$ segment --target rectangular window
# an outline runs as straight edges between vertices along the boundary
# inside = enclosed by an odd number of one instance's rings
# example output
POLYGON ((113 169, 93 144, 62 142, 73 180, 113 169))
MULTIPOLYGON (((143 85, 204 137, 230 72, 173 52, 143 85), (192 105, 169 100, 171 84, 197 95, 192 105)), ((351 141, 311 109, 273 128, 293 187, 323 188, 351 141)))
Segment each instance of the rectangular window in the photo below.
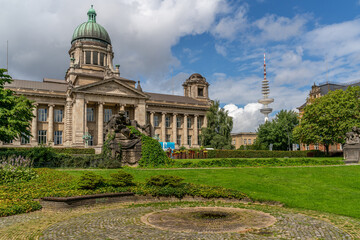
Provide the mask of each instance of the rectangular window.
POLYGON ((159 117, 156 115, 154 115, 154 127, 158 127, 159 125, 159 117))
POLYGON ((100 53, 100 65, 103 66, 104 66, 104 62, 105 54, 104 53, 100 53))
POLYGON ((315 144, 314 148, 315 150, 319 150, 319 145, 317 144, 315 144))
POLYGON ((93 52, 93 63, 94 65, 98 65, 98 52, 93 52))
POLYGON ((46 144, 47 140, 47 131, 45 130, 39 130, 38 133, 38 143, 41 144, 46 144))
POLYGON ((92 108, 87 108, 87 121, 89 122, 93 122, 94 120, 94 109, 92 108))
POLYGON ((166 142, 170 142, 171 141, 170 138, 171 137, 170 134, 166 134, 165 142, 166 140, 166 142))
POLYGON ((107 123, 110 119, 112 115, 112 109, 105 109, 104 112, 104 122, 106 122, 107 123))
POLYGON ((176 142, 178 146, 181 146, 181 138, 182 136, 181 135, 177 135, 177 137, 176 142))
POLYGON ((181 117, 177 117, 177 128, 181 128, 181 117))
POLYGON ((198 135, 198 145, 201 145, 201 137, 202 136, 198 135))
POLYGON ((54 112, 54 122, 62 122, 63 120, 63 110, 59 109, 55 109, 54 112))
POLYGON ((197 125, 198 129, 201 129, 202 127, 202 119, 200 118, 198 118, 197 125))
POLYGON ((202 96, 200 97, 204 96, 204 89, 202 88, 198 88, 198 96, 202 96))
POLYGON ((251 145, 251 139, 248 139, 248 144, 251 145))
POLYGON ((125 117, 129 118, 130 117, 130 113, 129 110, 126 110, 125 113, 125 117))
POLYGON ((169 128, 170 126, 170 116, 166 116, 165 119, 165 127, 169 128))
POLYGON ((192 122, 190 117, 188 117, 187 120, 187 128, 192 128, 192 122))
POLYGON ((191 144, 192 136, 190 134, 188 137, 188 145, 191 146, 191 144))
POLYGON ((91 64, 91 52, 89 51, 85 51, 85 64, 91 64))
POLYGON ((4 144, 12 144, 13 142, 13 140, 9 140, 11 141, 6 141, 2 143, 4 144))
POLYGON ((305 145, 306 150, 310 150, 310 148, 308 144, 305 145))
POLYGON ((244 145, 248 144, 247 143, 247 140, 245 138, 244 140, 244 145))
POLYGON ((22 133, 21 140, 21 144, 23 145, 31 143, 30 142, 30 136, 24 135, 22 133))
POLYGON ((235 138, 232 142, 232 145, 236 145, 236 141, 235 138))
POLYGON ((45 108, 39 108, 38 111, 38 120, 43 122, 47 121, 47 109, 45 108))
POLYGON ((62 131, 54 131, 54 145, 58 145, 62 144, 62 131))

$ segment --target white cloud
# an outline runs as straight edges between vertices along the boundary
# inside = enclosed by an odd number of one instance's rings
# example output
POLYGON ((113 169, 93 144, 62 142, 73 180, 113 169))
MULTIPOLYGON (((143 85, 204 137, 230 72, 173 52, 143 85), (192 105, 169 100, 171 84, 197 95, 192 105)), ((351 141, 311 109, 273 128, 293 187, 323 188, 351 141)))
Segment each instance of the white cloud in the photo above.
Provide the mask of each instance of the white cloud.
POLYGON ((229 104, 224 106, 224 109, 229 111, 228 112, 229 116, 233 117, 233 128, 232 132, 234 133, 243 132, 254 132, 257 130, 258 126, 264 122, 264 115, 262 115, 259 111, 262 105, 258 103, 248 103, 247 105, 242 108, 237 106, 234 104, 229 104))
POLYGON ((212 34, 217 37, 230 40, 234 40, 239 32, 243 31, 247 28, 248 24, 247 18, 246 14, 248 10, 248 6, 245 4, 241 6, 240 6, 235 13, 234 16, 227 16, 223 18, 216 24, 212 30, 212 34))
POLYGON ((224 45, 215 44, 215 49, 217 53, 225 57, 227 54, 226 47, 222 46, 224 45))
POLYGON ((292 37, 296 37, 300 36, 302 32, 304 32, 305 28, 305 24, 309 21, 309 15, 297 15, 292 19, 285 17, 273 15, 268 15, 254 22, 253 25, 260 31, 259 35, 252 36, 252 40, 260 42, 265 41, 283 41, 288 39, 292 37))

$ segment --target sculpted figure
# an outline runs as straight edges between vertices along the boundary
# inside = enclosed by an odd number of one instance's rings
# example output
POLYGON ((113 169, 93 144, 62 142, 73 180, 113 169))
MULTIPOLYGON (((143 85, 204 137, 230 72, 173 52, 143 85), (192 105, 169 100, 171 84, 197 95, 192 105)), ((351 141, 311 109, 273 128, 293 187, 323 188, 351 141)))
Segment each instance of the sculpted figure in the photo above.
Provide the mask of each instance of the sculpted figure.
POLYGON ((351 132, 346 133, 346 144, 350 144, 351 145, 360 143, 360 128, 359 128, 355 126, 353 127, 351 132))

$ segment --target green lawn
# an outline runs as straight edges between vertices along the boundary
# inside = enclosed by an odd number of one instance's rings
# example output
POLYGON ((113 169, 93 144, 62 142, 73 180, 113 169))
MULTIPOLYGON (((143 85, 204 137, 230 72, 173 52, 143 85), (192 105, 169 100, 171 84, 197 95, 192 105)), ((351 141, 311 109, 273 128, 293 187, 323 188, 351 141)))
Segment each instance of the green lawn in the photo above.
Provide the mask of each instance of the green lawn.
MULTIPOLYGON (((360 166, 338 166, 334 167, 291 167, 277 168, 273 167, 263 168, 245 168, 203 169, 133 169, 125 168, 125 171, 132 173, 135 177, 135 181, 143 181, 152 175, 165 174, 177 175, 185 178, 185 182, 199 183, 203 184, 221 186, 238 190, 244 192, 254 199, 261 200, 269 200, 282 202, 289 207, 308 209, 327 212, 359 218, 360 218, 360 166)), ((112 172, 117 170, 98 170, 88 170, 93 171, 106 177, 112 172)), ((67 170, 61 170, 74 175, 81 175, 83 170, 67 170)))

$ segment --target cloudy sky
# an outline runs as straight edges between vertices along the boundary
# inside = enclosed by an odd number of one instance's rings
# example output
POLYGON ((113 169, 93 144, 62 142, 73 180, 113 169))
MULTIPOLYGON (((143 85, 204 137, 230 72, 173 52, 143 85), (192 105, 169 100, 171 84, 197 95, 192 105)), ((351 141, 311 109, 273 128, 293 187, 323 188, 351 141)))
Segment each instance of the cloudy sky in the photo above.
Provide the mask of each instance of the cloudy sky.
POLYGON ((14 79, 20 79, 40 81, 45 77, 63 79, 69 64, 68 52, 72 35, 76 26, 87 20, 87 12, 92 3, 97 13, 97 22, 106 28, 110 36, 115 54, 114 64, 120 64, 121 76, 136 80, 141 80, 143 89, 147 91, 173 94, 182 94, 182 82, 191 74, 197 72, 205 76, 210 84, 210 98, 219 100, 234 118, 234 132, 247 131, 255 131, 258 125, 264 121, 258 110, 261 106, 256 102, 261 96, 261 83, 263 76, 263 52, 267 54, 267 77, 270 82, 270 96, 276 99, 272 105, 274 113, 282 109, 294 109, 304 103, 312 84, 329 81, 343 83, 350 82, 360 79, 360 0, 339 1, 319 0, 144 0, 77 0, 0 0, 1 11, 0 20, 0 67, 6 68, 6 43, 9 42, 9 72, 14 79))

